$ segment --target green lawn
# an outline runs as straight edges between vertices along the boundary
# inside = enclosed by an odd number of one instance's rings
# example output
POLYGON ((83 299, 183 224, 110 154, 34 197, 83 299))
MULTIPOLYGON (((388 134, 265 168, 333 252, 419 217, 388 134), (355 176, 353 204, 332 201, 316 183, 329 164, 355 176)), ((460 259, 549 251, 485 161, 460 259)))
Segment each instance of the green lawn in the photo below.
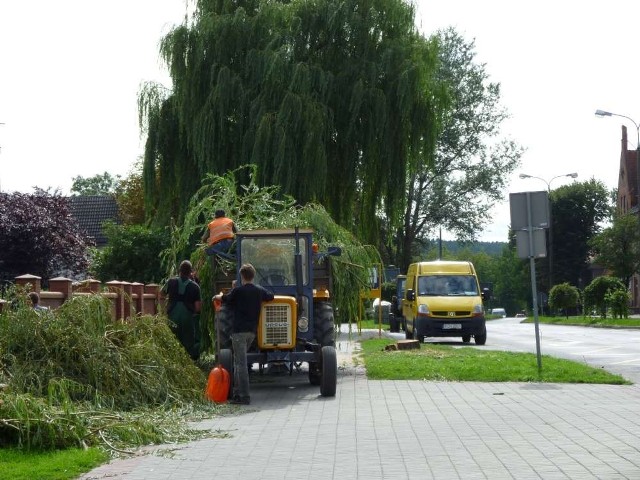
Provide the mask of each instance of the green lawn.
MULTIPOLYGON (((633 318, 619 319, 607 318, 603 319, 598 317, 570 316, 568 318, 564 316, 555 316, 551 317, 547 316, 538 316, 538 323, 567 325, 588 326, 596 327, 619 328, 640 327, 640 318, 633 318)), ((523 323, 533 323, 534 319, 533 315, 523 319, 523 323)))
POLYGON ((540 382, 563 383, 622 384, 632 383, 622 377, 581 363, 542 355, 542 370, 538 373, 537 358, 535 354, 497 351, 467 347, 455 348, 451 346, 422 344, 420 349, 412 350, 385 350, 385 346, 396 342, 390 339, 369 339, 361 342, 363 358, 368 378, 382 380, 474 381, 483 382, 540 382))
POLYGON ((71 449, 47 452, 26 452, 12 448, 10 449, 0 449, 0 480, 63 480, 76 478, 81 474, 86 472, 108 460, 108 454, 102 450, 95 448, 85 450, 79 449, 71 449))

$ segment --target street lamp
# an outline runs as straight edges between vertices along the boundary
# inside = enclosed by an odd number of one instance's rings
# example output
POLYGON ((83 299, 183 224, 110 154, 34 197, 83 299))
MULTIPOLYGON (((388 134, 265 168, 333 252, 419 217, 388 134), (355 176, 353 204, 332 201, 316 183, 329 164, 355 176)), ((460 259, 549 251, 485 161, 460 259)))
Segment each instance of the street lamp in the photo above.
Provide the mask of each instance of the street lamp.
MULTIPOLYGON (((548 259, 549 257, 549 292, 553 285, 553 239, 552 228, 551 207, 550 200, 548 203, 548 218, 549 244, 548 248, 549 252, 548 259)), ((554 176, 548 181, 543 178, 523 173, 519 175, 519 179, 537 179, 543 181, 547 186, 548 195, 550 195, 551 189, 551 184, 555 179, 563 177, 569 177, 574 179, 579 176, 576 172, 554 176)))
POLYGON ((627 116, 606 111, 601 110, 597 109, 595 115, 600 117, 611 116, 616 116, 624 118, 632 122, 636 128, 637 132, 637 138, 636 149, 640 151, 640 125, 631 118, 627 116))

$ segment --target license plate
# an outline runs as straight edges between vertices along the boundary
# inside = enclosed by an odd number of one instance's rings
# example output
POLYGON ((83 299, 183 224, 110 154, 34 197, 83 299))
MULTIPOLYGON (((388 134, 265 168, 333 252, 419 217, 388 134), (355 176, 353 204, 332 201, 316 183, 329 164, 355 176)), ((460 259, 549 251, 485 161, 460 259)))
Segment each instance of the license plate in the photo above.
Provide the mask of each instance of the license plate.
POLYGON ((460 324, 443 324, 442 327, 443 330, 460 330, 462 327, 462 325, 460 324))

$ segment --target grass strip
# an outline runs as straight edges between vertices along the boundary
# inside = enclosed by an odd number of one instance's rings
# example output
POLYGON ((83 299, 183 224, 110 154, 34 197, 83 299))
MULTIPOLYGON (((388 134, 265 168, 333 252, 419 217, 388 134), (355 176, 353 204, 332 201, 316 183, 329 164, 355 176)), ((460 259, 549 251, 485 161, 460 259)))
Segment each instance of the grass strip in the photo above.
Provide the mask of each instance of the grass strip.
POLYGON ((361 352, 369 379, 382 380, 474 381, 479 382, 530 382, 608 384, 622 385, 632 383, 618 375, 612 374, 604 370, 573 361, 542 355, 542 372, 538 372, 536 354, 526 353, 497 351, 467 347, 456 348, 444 345, 421 344, 421 348, 413 350, 385 350, 386 346, 395 343, 392 339, 369 339, 361 342, 361 352))

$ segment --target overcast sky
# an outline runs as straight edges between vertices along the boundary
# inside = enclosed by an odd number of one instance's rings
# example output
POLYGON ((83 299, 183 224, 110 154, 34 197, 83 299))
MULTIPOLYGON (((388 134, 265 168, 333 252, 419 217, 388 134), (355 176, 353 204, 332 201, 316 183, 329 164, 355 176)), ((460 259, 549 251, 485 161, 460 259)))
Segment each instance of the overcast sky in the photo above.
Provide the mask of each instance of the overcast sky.
MULTIPOLYGON (((136 99, 141 82, 153 80, 170 86, 170 79, 159 62, 158 41, 174 25, 183 22, 186 0, 114 0, 104 3, 74 0, 17 2, 6 0, 0 1, 0 123, 0 190, 30 192, 33 186, 57 188, 68 193, 74 176, 91 176, 105 171, 125 176, 144 145, 139 135, 136 99)), ((597 118, 594 113, 597 108, 628 116, 640 123, 640 67, 639 62, 640 0, 610 0, 606 2, 550 1, 525 2, 488 0, 452 0, 433 2, 417 1, 418 26, 426 35, 451 25, 468 40, 475 39, 478 62, 484 63, 492 81, 501 83, 503 104, 512 116, 503 127, 503 133, 528 149, 505 192, 505 202, 492 211, 493 220, 479 237, 484 240, 506 241, 509 221, 508 193, 548 188, 542 180, 518 180, 520 172, 550 180, 557 175, 576 172, 579 180, 600 179, 610 188, 617 186, 622 123, 629 126, 629 148, 636 148, 637 130, 632 122, 620 117, 597 118)), ((551 183, 552 189, 572 180, 562 176, 551 183)))

